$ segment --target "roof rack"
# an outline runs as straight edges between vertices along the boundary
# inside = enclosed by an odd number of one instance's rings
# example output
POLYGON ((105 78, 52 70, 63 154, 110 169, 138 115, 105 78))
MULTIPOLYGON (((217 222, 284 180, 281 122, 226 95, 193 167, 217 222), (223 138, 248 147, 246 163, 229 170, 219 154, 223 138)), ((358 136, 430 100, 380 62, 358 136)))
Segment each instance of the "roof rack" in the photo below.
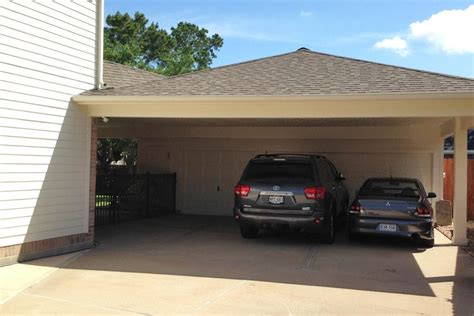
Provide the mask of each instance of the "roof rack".
POLYGON ((254 158, 271 157, 289 156, 302 157, 310 157, 321 158, 326 158, 323 155, 311 154, 293 153, 274 153, 270 154, 260 154, 255 156, 254 158))

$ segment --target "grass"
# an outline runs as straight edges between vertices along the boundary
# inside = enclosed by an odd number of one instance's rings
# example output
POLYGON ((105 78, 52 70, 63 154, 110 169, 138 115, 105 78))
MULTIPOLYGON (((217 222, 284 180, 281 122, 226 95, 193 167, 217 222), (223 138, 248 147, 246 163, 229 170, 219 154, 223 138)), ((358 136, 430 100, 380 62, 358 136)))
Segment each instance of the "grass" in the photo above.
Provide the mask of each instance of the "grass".
POLYGON ((113 196, 109 195, 96 195, 96 207, 106 207, 112 204, 112 202, 113 196))

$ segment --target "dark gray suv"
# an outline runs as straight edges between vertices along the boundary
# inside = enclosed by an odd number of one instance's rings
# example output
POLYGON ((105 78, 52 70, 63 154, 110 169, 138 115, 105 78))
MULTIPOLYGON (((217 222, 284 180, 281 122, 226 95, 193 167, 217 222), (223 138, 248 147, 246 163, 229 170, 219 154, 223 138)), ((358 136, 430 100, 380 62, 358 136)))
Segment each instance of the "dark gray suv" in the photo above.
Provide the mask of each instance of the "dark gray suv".
POLYGON ((241 233, 244 238, 257 238, 260 229, 266 229, 300 231, 312 234, 319 234, 323 243, 334 243, 337 222, 343 222, 347 215, 348 201, 348 192, 343 182, 344 177, 327 158, 320 155, 294 154, 266 154, 257 156, 250 160, 234 190, 235 195, 234 218, 240 225, 241 233))

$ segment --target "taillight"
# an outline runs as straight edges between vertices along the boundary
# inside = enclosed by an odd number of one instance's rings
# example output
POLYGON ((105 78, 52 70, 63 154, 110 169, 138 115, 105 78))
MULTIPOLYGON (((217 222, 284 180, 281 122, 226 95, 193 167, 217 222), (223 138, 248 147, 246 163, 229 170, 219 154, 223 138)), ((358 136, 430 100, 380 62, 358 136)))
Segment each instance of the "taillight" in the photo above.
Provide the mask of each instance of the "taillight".
POLYGON ((356 214, 360 214, 362 209, 362 208, 359 202, 357 200, 355 201, 354 201, 350 207, 349 213, 356 214))
POLYGON ((304 189, 304 193, 307 199, 316 200, 323 200, 325 196, 326 190, 324 187, 308 187, 304 189))
POLYGON ((239 185, 241 184, 234 186, 234 192, 237 196, 241 196, 244 197, 248 196, 250 190, 250 186, 246 185, 239 185))
POLYGON ((431 213, 430 209, 428 208, 424 205, 419 205, 417 208, 416 212, 414 214, 415 216, 420 217, 428 218, 432 216, 431 213))

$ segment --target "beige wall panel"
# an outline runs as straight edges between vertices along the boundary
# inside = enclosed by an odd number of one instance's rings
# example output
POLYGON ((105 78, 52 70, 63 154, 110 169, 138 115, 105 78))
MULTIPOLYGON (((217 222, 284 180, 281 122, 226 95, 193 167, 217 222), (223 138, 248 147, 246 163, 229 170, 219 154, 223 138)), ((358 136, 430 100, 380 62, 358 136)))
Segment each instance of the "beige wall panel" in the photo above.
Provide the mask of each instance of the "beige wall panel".
POLYGON ((167 170, 177 173, 178 184, 177 191, 177 207, 184 213, 218 215, 231 215, 233 200, 233 187, 237 182, 248 160, 259 153, 272 152, 296 152, 317 153, 325 155, 334 162, 338 169, 346 175, 347 179, 346 183, 352 199, 356 191, 367 177, 382 176, 417 177, 422 181, 428 191, 433 189, 433 157, 435 146, 425 142, 421 144, 410 140, 328 140, 318 139, 312 140, 290 139, 238 139, 186 138, 140 138, 138 168, 143 172, 154 170, 167 170), (168 161, 161 159, 153 160, 153 157, 167 157, 168 161))

